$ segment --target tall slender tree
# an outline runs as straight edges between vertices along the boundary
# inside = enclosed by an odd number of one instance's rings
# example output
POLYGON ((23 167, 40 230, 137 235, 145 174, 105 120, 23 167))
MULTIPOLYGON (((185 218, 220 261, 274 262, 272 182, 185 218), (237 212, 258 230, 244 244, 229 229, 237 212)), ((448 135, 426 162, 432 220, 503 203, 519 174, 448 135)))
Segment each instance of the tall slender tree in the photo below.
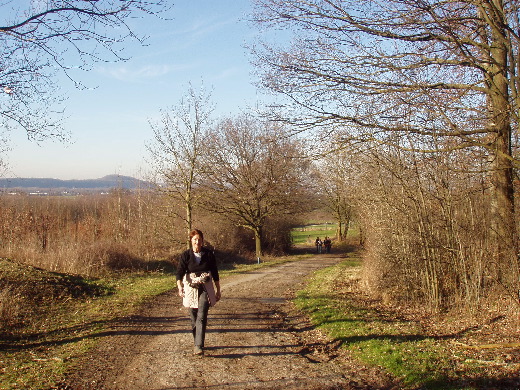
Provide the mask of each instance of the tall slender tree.
MULTIPOLYGON (((186 95, 182 98, 178 105, 168 110, 163 111, 160 122, 156 123, 150 122, 154 135, 154 141, 147 146, 160 180, 166 184, 165 190, 171 198, 171 209, 175 215, 181 218, 184 222, 187 233, 192 230, 193 218, 193 211, 200 199, 195 190, 201 179, 204 169, 201 158, 204 152, 204 140, 212 125, 212 114, 214 110, 214 105, 211 100, 211 93, 207 92, 202 88, 197 91, 191 85, 186 95), (183 213, 178 212, 178 205, 182 205, 183 213)), ((188 238, 186 244, 188 249, 191 245, 188 238)))
POLYGON ((323 194, 323 200, 326 207, 332 214, 338 225, 336 234, 336 238, 341 241, 345 241, 353 215, 353 206, 351 198, 351 191, 353 191, 352 178, 352 172, 354 169, 349 162, 349 153, 345 150, 337 151, 333 154, 327 154, 317 163, 317 177, 318 187, 317 192, 323 194))

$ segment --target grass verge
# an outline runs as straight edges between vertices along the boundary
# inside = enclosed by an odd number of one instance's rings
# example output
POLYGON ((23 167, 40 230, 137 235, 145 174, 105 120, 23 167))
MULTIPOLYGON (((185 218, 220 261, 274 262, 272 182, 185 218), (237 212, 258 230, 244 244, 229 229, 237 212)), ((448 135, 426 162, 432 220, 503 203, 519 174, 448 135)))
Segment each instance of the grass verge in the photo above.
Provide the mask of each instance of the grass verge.
POLYGON ((227 264, 219 269, 219 275, 221 278, 229 275, 238 274, 246 272, 250 272, 266 267, 270 267, 283 264, 289 262, 296 261, 300 260, 304 258, 313 256, 313 254, 305 254, 303 255, 284 256, 276 257, 263 257, 261 261, 258 264, 257 262, 244 264, 235 263, 233 264, 227 264))
POLYGON ((2 324, 2 339, 0 343, 0 389, 49 389, 54 388, 75 359, 94 345, 99 333, 108 325, 134 312, 147 300, 172 288, 175 284, 174 275, 159 273, 123 274, 104 279, 88 279, 77 276, 55 273, 17 264, 6 260, 0 260, 2 289, 11 291, 11 295, 3 297, 0 307, 14 311, 16 315, 4 316, 11 322, 2 324))
POLYGON ((367 297, 362 295, 356 286, 360 262, 353 253, 347 260, 335 266, 319 271, 313 275, 305 289, 298 292, 295 302, 297 307, 307 313, 314 325, 335 340, 341 341, 341 346, 351 351, 352 355, 366 364, 380 366, 400 380, 400 388, 445 389, 467 389, 476 388, 462 382, 461 378, 470 371, 472 378, 479 377, 475 367, 462 367, 453 360, 454 352, 449 341, 424 334, 417 322, 400 319, 394 314, 385 313, 367 297))

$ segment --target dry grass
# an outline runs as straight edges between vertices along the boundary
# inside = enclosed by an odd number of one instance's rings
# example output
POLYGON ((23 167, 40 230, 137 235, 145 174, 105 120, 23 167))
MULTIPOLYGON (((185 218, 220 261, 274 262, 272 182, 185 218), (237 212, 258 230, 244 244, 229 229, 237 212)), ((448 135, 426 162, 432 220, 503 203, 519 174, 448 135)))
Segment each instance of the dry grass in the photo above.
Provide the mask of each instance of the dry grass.
POLYGON ((0 377, 0 389, 42 389, 53 388, 76 358, 92 346, 97 334, 112 322, 132 313, 147 299, 170 289, 175 284, 173 274, 157 272, 115 273, 102 279, 52 272, 0 258, 0 369, 2 373, 0 377))
POLYGON ((0 289, 0 329, 12 329, 20 326, 23 313, 24 313, 24 301, 20 292, 16 291, 15 286, 5 286, 0 289))
POLYGON ((0 259, 0 333, 11 336, 23 333, 36 327, 46 316, 49 306, 66 302, 72 299, 85 299, 110 294, 110 290, 91 279, 86 279, 76 275, 64 274, 46 271, 42 269, 17 263, 6 259, 0 259))

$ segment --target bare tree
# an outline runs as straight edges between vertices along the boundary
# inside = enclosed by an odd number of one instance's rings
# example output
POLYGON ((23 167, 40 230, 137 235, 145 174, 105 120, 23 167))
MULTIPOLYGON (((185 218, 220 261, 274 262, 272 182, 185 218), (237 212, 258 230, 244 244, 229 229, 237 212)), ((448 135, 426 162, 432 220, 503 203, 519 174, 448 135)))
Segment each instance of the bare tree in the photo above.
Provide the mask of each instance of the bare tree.
MULTIPOLYGON (((163 111, 161 121, 157 123, 150 123, 154 134, 154 142, 147 146, 159 176, 159 180, 166 184, 165 189, 172 201, 171 208, 176 216, 180 217, 185 222, 185 228, 188 233, 192 230, 193 218, 193 209, 198 204, 200 195, 196 194, 195 189, 200 182, 204 168, 201 161, 204 150, 204 139, 212 124, 212 114, 215 106, 211 101, 211 93, 207 93, 202 87, 198 92, 191 85, 186 96, 182 98, 179 104, 168 111, 163 111), (176 211, 178 204, 185 210, 183 216, 176 211)), ((190 248, 190 243, 188 238, 186 247, 190 248)))
POLYGON ((345 150, 339 150, 332 154, 327 154, 318 162, 317 171, 318 192, 323 194, 324 198, 324 203, 335 219, 338 225, 336 234, 336 238, 341 241, 345 241, 352 218, 353 210, 351 197, 352 185, 352 172, 355 168, 350 165, 349 158, 349 153, 345 150))
POLYGON ((144 38, 136 35, 128 23, 130 18, 142 14, 156 14, 166 9, 164 0, 132 0, 124 1, 110 0, 48 0, 40 1, 22 2, 28 6, 23 9, 19 2, 1 2, 0 9, 1 18, 0 26, 0 117, 4 128, 20 128, 26 131, 28 138, 37 140, 47 137, 63 137, 61 100, 55 80, 57 73, 61 71, 78 85, 70 73, 74 68, 88 70, 93 63, 103 61, 124 60, 123 54, 124 44, 130 39, 136 40, 142 43, 144 38))
MULTIPOLYGON (((484 173, 470 173, 467 168, 475 165, 475 156, 462 150, 453 153, 434 156, 414 151, 407 151, 391 146, 371 148, 366 143, 365 152, 352 159, 353 167, 352 187, 357 220, 364 229, 368 243, 364 258, 364 283, 372 293, 438 310, 464 304, 466 309, 476 309, 489 292, 498 286, 490 283, 490 277, 496 273, 496 265, 489 261, 491 242, 488 226, 490 210, 486 205, 487 197, 484 173)), ((496 297, 492 297, 488 304, 492 304, 496 297)))
POLYGON ((512 135, 517 129, 518 112, 519 4, 518 0, 386 0, 364 1, 328 0, 259 0, 255 18, 260 23, 297 30, 297 38, 289 48, 266 45, 256 51, 259 66, 263 69, 263 82, 266 87, 288 97, 288 108, 295 105, 297 109, 283 112, 279 119, 294 123, 302 129, 326 127, 342 135, 345 143, 351 144, 357 141, 391 145, 404 149, 428 152, 448 152, 464 148, 478 152, 488 163, 491 208, 494 216, 489 228, 495 236, 494 259, 506 278, 518 278, 517 239, 513 193, 513 167, 516 162, 513 152, 512 135))
POLYGON ((206 209, 225 215, 237 224, 254 231, 256 255, 259 260, 262 255, 262 230, 268 218, 278 213, 293 213, 300 199, 298 195, 302 190, 301 186, 308 164, 303 157, 301 145, 298 141, 289 138, 285 129, 280 124, 262 121, 250 115, 243 115, 236 118, 223 120, 209 139, 211 150, 207 155, 206 161, 208 172, 204 188, 206 209))

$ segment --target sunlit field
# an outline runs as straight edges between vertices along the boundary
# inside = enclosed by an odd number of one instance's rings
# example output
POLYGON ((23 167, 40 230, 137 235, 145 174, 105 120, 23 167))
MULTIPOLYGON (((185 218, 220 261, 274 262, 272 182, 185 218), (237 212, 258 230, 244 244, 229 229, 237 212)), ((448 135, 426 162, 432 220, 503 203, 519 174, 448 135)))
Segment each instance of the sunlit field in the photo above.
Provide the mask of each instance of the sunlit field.
POLYGON ((317 236, 322 239, 326 236, 333 237, 336 235, 337 223, 325 223, 323 224, 308 225, 295 228, 291 231, 292 236, 293 244, 297 245, 307 243, 313 243, 317 236))

